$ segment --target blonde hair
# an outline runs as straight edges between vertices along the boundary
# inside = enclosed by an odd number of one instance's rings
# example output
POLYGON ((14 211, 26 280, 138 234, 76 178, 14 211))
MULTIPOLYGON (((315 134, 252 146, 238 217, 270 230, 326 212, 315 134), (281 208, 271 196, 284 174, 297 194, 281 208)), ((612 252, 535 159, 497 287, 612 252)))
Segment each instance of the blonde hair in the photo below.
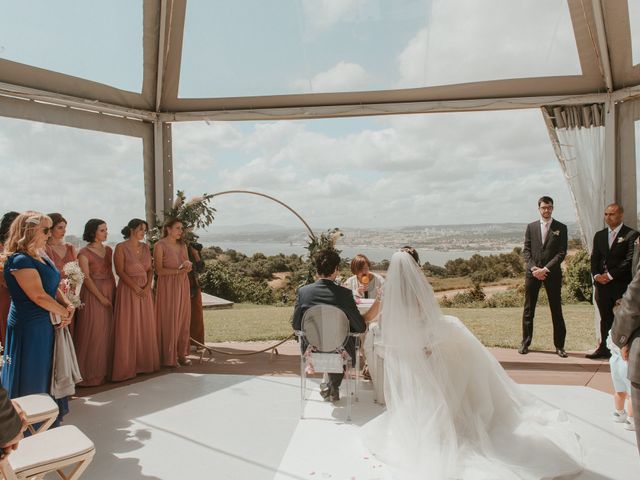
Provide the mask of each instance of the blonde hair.
POLYGON ((51 218, 46 215, 35 211, 27 211, 17 216, 11 226, 5 245, 5 254, 8 255, 18 252, 25 253, 33 257, 40 255, 35 249, 35 240, 38 229, 42 228, 43 224, 52 224, 51 218))
POLYGON ((350 267, 351 272, 356 275, 366 267, 371 268, 371 264, 369 260, 364 254, 358 254, 354 256, 351 262, 350 267))

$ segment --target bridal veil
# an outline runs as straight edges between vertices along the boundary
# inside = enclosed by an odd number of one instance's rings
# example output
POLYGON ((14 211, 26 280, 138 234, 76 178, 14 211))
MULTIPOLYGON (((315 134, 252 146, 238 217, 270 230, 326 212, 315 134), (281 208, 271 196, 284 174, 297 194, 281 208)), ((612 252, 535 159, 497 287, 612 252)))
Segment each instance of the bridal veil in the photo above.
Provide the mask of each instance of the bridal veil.
POLYGON ((392 469, 395 478, 490 480, 524 479, 531 480, 548 479, 579 472, 582 468, 582 452, 576 435, 571 429, 565 413, 545 406, 513 382, 492 355, 457 318, 443 315, 431 288, 419 266, 408 253, 398 252, 392 256, 384 291, 381 320, 384 355, 386 412, 364 426, 365 441, 369 449, 392 469))

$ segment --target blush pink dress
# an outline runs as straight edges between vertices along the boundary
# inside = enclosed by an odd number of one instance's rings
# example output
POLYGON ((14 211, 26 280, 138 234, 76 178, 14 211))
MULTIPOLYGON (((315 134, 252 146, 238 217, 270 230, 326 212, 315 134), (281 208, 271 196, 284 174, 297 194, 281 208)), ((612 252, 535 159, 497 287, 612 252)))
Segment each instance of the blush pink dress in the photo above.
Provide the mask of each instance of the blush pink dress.
MULTIPOLYGON (((64 265, 77 260, 76 252, 72 244, 68 243, 64 243, 66 248, 64 256, 60 257, 55 251, 52 246, 47 244, 45 247, 45 251, 47 255, 54 264, 56 268, 60 273, 60 282, 61 286, 66 276, 63 271, 64 265)), ((75 320, 76 316, 75 313, 68 327, 71 334, 75 336, 75 320)))
MULTIPOLYGON (((112 380, 120 381, 132 378, 139 373, 149 373, 160 369, 155 320, 155 312, 153 300, 151 293, 143 297, 138 296, 121 278, 117 286, 114 310, 114 352, 112 374, 112 380)), ((121 248, 124 255, 124 270, 127 275, 142 288, 147 283, 147 273, 152 269, 152 258, 148 245, 140 243, 141 251, 140 256, 130 249, 125 241, 116 246, 116 252, 121 248)))
MULTIPOLYGON (((190 287, 187 272, 167 275, 158 275, 156 291, 156 313, 158 333, 158 342, 161 360, 161 364, 165 366, 176 366, 178 358, 187 356, 189 347, 189 334, 191 310, 190 287)), ((184 262, 188 260, 186 251, 182 248, 177 252, 167 244, 165 240, 161 240, 153 247, 162 249, 163 255, 163 268, 175 270, 184 262)))
POLYGON ((103 258, 89 248, 85 247, 79 251, 78 256, 86 258, 89 265, 90 277, 98 289, 112 304, 112 308, 103 306, 95 295, 84 284, 79 295, 84 306, 77 311, 74 343, 78 362, 83 380, 79 386, 94 386, 103 384, 110 378, 113 350, 113 306, 115 299, 116 286, 112 268, 112 249, 107 247, 103 258))

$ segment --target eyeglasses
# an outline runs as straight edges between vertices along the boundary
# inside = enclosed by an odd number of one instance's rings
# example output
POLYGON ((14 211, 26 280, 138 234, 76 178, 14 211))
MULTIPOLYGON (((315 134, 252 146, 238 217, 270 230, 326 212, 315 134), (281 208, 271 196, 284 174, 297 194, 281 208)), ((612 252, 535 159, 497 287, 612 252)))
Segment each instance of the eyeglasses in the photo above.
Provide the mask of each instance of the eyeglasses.
POLYGON ((45 235, 47 235, 51 233, 52 229, 52 227, 43 227, 42 230, 45 235))
POLYGON ((541 210, 546 211, 551 211, 553 210, 553 206, 542 206, 538 208, 541 210))

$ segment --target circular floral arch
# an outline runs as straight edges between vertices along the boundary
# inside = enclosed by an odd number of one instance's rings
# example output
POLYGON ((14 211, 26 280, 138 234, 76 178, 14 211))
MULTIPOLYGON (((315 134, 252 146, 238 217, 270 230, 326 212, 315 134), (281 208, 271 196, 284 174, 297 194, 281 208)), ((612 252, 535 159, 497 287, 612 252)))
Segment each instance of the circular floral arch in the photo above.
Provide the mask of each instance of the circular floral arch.
POLYGON ((309 225, 304 219, 301 215, 288 205, 276 198, 272 196, 262 193, 246 190, 229 190, 215 193, 210 195, 211 199, 218 196, 233 194, 246 194, 258 196, 269 199, 274 202, 279 204, 287 209, 301 221, 307 230, 311 238, 315 239, 316 236, 309 225))

